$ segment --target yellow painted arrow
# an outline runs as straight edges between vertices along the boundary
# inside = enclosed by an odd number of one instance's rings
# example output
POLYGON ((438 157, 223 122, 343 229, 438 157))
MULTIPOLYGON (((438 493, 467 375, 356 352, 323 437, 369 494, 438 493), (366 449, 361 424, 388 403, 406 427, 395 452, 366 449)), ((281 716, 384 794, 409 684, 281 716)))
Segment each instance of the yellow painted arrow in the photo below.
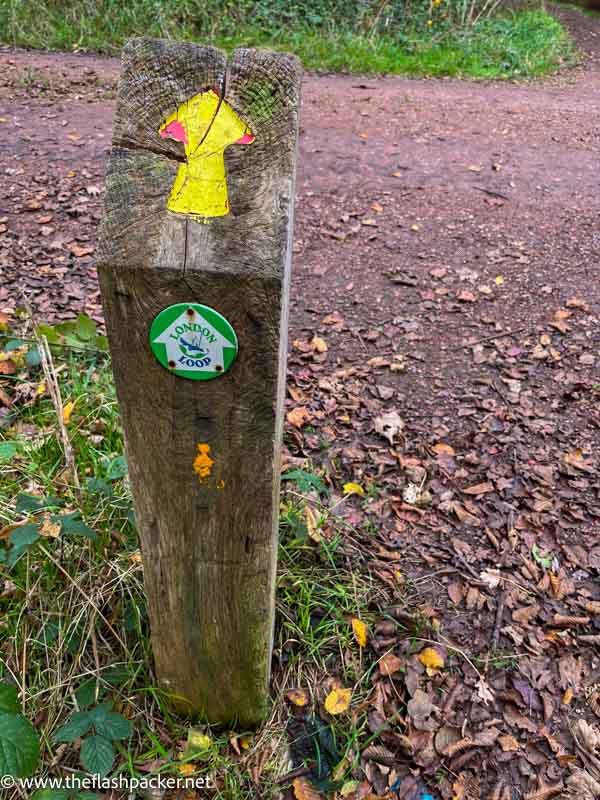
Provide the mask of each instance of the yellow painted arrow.
POLYGON ((228 215, 229 208, 224 159, 224 151, 230 144, 251 144, 255 138, 250 129, 238 116, 228 103, 221 99, 213 89, 201 93, 182 103, 175 112, 166 119, 159 129, 160 137, 176 139, 184 144, 186 162, 180 166, 167 203, 168 210, 176 213, 206 218, 228 215))

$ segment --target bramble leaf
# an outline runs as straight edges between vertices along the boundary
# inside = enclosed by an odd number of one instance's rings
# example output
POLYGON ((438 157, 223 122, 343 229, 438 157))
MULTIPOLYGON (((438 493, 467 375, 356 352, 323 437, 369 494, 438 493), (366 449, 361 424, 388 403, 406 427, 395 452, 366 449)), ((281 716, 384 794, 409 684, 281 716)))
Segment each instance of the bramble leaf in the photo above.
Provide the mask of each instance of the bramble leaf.
POLYGON ((83 765, 90 773, 105 776, 110 770, 113 764, 115 756, 114 750, 110 741, 101 735, 95 735, 85 738, 82 744, 80 752, 80 758, 83 765))
POLYGON ((32 725, 23 715, 15 713, 0 713, 0 774, 20 778, 29 777, 34 773, 38 765, 39 757, 39 739, 32 725))
POLYGON ((78 712, 74 712, 66 723, 55 732, 54 739, 57 742, 71 742, 78 738, 83 736, 88 732, 92 725, 93 721, 93 714, 89 711, 82 711, 78 712))

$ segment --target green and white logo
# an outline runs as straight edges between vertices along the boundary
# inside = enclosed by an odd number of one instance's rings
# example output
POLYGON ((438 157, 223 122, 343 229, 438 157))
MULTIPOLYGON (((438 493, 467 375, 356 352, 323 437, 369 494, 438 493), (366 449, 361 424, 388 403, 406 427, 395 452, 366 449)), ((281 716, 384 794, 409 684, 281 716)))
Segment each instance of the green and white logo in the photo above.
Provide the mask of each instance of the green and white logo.
POLYGON ((230 368, 237 354, 238 344, 235 332, 227 320, 220 314, 210 307, 195 303, 179 303, 166 308, 156 316, 151 326, 149 338, 152 351, 161 365, 179 377, 195 380, 208 380, 220 376, 230 368))

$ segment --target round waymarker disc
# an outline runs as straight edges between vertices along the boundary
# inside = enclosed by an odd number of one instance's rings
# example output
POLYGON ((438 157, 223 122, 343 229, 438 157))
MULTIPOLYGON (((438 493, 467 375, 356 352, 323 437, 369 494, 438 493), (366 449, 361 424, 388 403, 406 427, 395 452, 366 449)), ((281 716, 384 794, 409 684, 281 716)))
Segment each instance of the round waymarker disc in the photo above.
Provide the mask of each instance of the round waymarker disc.
POLYGON ((212 308, 196 303, 179 303, 163 309, 155 318, 150 328, 149 339, 152 352, 160 364, 178 377, 194 380, 209 380, 220 376, 229 370, 237 355, 238 343, 234 329, 222 315, 212 308))

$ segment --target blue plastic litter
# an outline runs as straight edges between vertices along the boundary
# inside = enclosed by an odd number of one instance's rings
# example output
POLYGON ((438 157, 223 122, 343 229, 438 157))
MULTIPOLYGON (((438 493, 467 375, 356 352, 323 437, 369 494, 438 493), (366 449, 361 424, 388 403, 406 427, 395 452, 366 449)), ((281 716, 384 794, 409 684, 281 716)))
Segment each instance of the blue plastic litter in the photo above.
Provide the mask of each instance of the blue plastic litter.
MULTIPOLYGON (((403 778, 398 778, 393 784, 390 788, 390 792, 397 792, 401 787, 402 781, 403 783, 403 778)), ((418 800, 440 800, 436 797, 427 792, 423 794, 420 794, 418 800)))

